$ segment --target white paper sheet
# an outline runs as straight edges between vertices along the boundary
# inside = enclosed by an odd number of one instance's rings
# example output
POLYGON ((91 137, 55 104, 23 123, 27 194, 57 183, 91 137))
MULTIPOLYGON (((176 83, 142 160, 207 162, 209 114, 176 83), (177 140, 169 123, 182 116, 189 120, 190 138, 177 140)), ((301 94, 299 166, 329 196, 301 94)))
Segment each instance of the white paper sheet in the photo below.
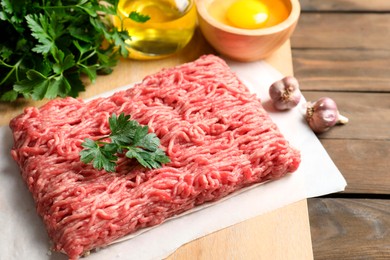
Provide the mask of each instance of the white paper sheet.
MULTIPOLYGON (((168 221, 129 240, 112 245, 93 253, 85 259, 91 260, 110 259, 161 259, 167 256, 182 245, 195 239, 224 228, 306 198, 319 196, 344 190, 346 184, 345 180, 330 158, 317 138, 306 124, 302 113, 303 99, 298 107, 286 112, 280 112, 274 111, 268 97, 268 89, 271 84, 282 77, 280 73, 263 61, 259 61, 251 63, 243 63, 228 61, 229 65, 248 86, 254 92, 261 98, 264 106, 287 139, 302 152, 302 161, 298 170, 293 174, 288 175, 281 179, 258 186, 198 211, 168 221)), ((0 225, 2 229, 0 233, 0 259, 58 260, 67 259, 64 254, 50 252, 50 244, 43 223, 36 213, 32 198, 21 177, 17 166, 10 156, 10 150, 12 146, 12 135, 8 127, 0 127, 0 225)), ((109 95, 116 90, 104 94, 109 95)))

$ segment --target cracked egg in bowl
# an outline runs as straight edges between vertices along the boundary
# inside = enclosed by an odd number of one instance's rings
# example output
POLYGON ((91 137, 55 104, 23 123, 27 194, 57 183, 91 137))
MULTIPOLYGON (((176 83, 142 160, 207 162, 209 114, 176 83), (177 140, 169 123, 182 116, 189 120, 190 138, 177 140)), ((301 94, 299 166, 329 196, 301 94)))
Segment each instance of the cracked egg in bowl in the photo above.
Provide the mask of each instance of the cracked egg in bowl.
POLYGON ((299 19, 301 8, 298 0, 195 0, 197 9, 199 26, 205 38, 219 53, 236 60, 243 61, 251 61, 263 59, 269 56, 278 49, 289 39, 295 28, 299 19))

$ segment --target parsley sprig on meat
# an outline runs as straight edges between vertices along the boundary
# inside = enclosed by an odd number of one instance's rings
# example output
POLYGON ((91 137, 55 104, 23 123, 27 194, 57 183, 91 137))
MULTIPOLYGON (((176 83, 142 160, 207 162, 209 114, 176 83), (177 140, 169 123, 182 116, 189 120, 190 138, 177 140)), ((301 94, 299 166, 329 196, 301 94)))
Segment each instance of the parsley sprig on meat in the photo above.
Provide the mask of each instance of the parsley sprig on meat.
POLYGON ((92 162, 93 167, 99 170, 103 169, 109 172, 115 171, 116 164, 119 154, 125 154, 126 157, 135 159, 144 167, 150 169, 160 168, 165 163, 169 163, 170 159, 160 147, 160 139, 153 133, 148 133, 149 129, 148 126, 143 126, 134 120, 129 120, 130 116, 122 113, 118 116, 114 113, 109 119, 109 123, 111 134, 107 136, 103 137, 96 141, 89 138, 86 138, 82 144, 83 149, 80 153, 81 161, 87 164, 88 163, 92 162))
POLYGON ((36 100, 48 98, 71 96, 75 97, 85 89, 81 76, 83 74, 87 75, 90 81, 94 82, 98 74, 110 74, 120 55, 126 57, 128 53, 126 41, 131 39, 127 31, 113 26, 110 16, 117 13, 118 0, 41 0, 37 1, 27 0, 0 0, 0 33, 1 37, 0 46, 0 101, 14 101, 19 95, 36 100))

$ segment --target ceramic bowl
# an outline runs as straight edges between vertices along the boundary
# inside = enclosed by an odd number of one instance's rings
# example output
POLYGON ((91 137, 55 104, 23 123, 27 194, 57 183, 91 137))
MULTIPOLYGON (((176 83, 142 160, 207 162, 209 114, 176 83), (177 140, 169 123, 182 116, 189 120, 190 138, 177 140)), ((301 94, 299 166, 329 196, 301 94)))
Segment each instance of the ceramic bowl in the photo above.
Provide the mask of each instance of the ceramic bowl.
POLYGON ((282 0, 290 12, 289 16, 285 20, 278 24, 271 27, 259 29, 242 29, 230 26, 223 23, 211 16, 208 10, 209 6, 215 0, 195 0, 197 9, 199 26, 205 38, 219 53, 236 60, 243 61, 251 61, 263 59, 269 56, 288 40, 295 29, 301 12, 299 0, 282 0))

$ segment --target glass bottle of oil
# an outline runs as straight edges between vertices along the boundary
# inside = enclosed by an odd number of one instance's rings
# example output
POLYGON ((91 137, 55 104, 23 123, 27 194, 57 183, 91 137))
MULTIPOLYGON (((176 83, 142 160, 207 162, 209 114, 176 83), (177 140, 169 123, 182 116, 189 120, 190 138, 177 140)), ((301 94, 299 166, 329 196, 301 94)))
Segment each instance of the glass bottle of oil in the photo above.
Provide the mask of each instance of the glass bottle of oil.
POLYGON ((130 58, 139 59, 152 59, 164 57, 175 53, 184 47, 192 38, 196 25, 196 12, 195 5, 192 0, 120 0, 118 6, 118 17, 114 18, 114 22, 115 26, 127 30, 131 38, 128 42, 130 46, 130 58), (136 22, 128 18, 129 14, 134 11, 142 15, 146 15, 151 18, 144 23, 136 22))

